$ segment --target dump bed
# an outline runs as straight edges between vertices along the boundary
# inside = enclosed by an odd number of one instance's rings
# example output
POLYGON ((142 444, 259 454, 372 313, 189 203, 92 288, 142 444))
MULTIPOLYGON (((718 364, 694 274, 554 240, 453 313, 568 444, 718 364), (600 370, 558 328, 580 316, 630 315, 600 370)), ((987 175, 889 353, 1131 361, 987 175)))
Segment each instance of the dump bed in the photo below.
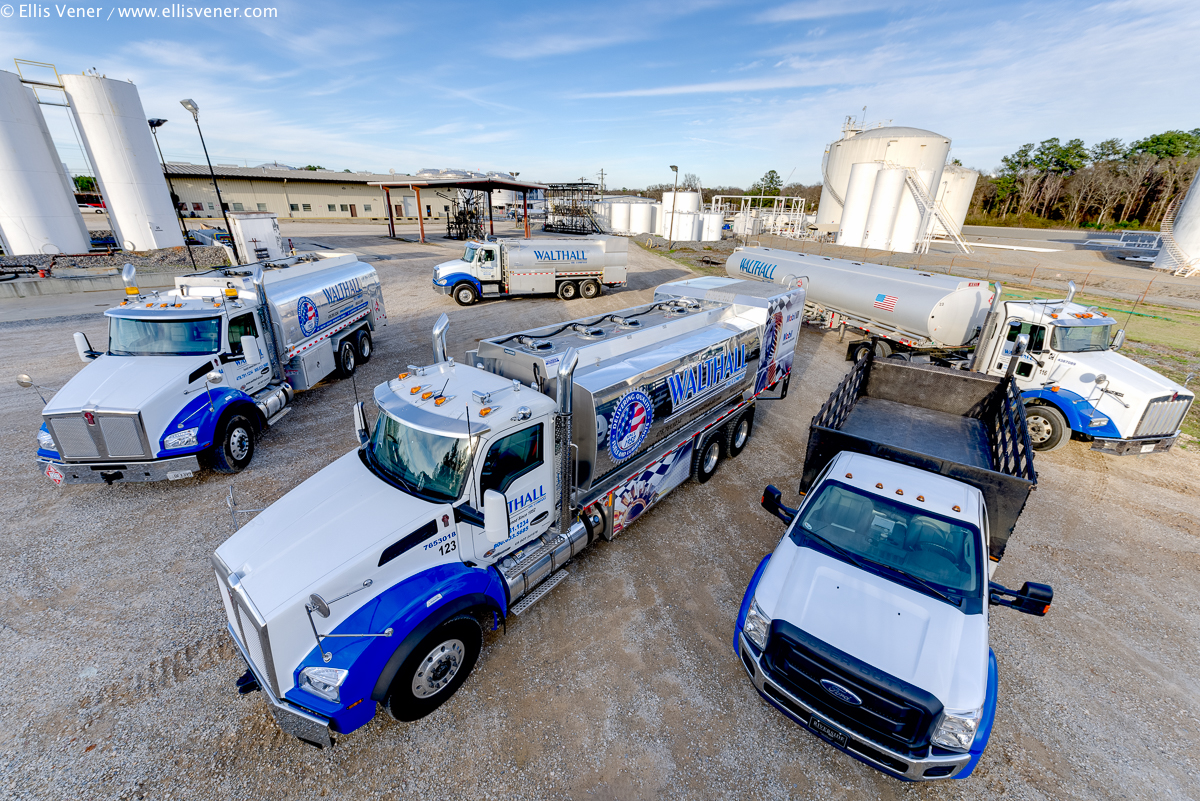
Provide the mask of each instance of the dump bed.
POLYGON ((1037 479, 1033 464, 1033 453, 1020 393, 1010 379, 889 359, 876 361, 870 352, 858 360, 812 421, 800 490, 806 493, 826 465, 841 451, 858 452, 937 473, 976 487, 984 494, 990 525, 989 553, 998 562, 1037 479))

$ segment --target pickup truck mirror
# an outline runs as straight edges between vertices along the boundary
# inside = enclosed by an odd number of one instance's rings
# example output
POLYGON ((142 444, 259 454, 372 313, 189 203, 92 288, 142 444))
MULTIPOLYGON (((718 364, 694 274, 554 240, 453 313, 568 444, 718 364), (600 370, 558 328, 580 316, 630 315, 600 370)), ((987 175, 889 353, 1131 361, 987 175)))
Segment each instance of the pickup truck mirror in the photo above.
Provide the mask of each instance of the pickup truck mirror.
POLYGON ((773 485, 768 485, 764 490, 760 502, 763 508, 783 521, 784 523, 789 524, 794 520, 797 510, 783 505, 781 501, 781 491, 773 485))
POLYGON ((1007 606, 1028 614, 1039 616, 1044 616, 1048 611, 1053 601, 1053 589, 1048 585, 1026 581, 1018 592, 1004 587, 996 582, 990 582, 989 591, 989 601, 991 605, 1007 606))
POLYGON ((363 402, 356 402, 353 407, 353 416, 356 436, 359 442, 360 447, 364 447, 370 439, 370 437, 365 418, 365 408, 363 402))
POLYGON ((1111 346, 1112 351, 1119 350, 1125 342, 1126 334, 1124 329, 1119 329, 1114 336, 1111 346))
POLYGON ((497 543, 505 540, 509 537, 510 524, 507 499, 504 494, 493 490, 487 490, 484 494, 484 523, 485 535, 490 542, 497 543))
POLYGON ((84 333, 80 332, 74 332, 73 337, 79 358, 86 363, 94 359, 100 354, 92 349, 89 341, 84 333))
POLYGON ((240 337, 240 342, 243 356, 248 366, 256 365, 261 362, 261 354, 257 342, 257 338, 253 336, 248 335, 240 337))

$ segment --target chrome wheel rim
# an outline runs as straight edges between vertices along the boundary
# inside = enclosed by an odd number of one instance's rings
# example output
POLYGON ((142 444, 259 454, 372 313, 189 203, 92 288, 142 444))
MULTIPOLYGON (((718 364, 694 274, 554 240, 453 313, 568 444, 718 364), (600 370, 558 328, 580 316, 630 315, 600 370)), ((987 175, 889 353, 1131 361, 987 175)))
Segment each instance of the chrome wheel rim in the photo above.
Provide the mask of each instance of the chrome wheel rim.
POLYGON ((1052 432, 1052 428, 1048 421, 1042 416, 1032 414, 1027 417, 1029 431, 1032 442, 1036 444, 1044 443, 1050 439, 1052 432))
POLYGON ((229 452, 234 461, 242 461, 248 455, 250 447, 250 437, 248 432, 243 427, 238 427, 231 432, 228 443, 229 452))
POLYGON ((458 296, 459 301, 464 304, 469 304, 472 299, 472 291, 469 289, 464 289, 459 291, 458 296))
POLYGON ((361 353, 364 358, 369 357, 371 350, 371 340, 367 337, 363 337, 360 341, 360 347, 361 353))
POLYGON ((462 641, 454 638, 441 643, 426 655, 418 666, 412 682, 412 694, 418 698, 428 698, 438 693, 450 683, 459 671, 465 658, 465 647, 462 641))
POLYGON ((352 347, 347 347, 343 361, 345 371, 349 372, 353 370, 355 366, 355 355, 352 347))
POLYGON ((749 424, 747 420, 743 419, 739 423, 735 433, 734 443, 735 447, 740 448, 742 447, 748 438, 749 424))
POLYGON ((717 464, 719 456, 719 448, 718 444, 714 442, 709 446, 705 452, 703 463, 703 468, 706 473, 711 473, 715 468, 717 464))

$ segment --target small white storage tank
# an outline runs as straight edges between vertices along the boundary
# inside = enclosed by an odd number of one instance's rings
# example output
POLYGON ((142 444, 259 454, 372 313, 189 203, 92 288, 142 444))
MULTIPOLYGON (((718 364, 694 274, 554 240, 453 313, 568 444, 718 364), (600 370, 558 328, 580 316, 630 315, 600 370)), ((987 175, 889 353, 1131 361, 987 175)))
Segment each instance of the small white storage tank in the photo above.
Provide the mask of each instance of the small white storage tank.
POLYGON ((611 230, 615 233, 627 233, 630 229, 630 204, 623 202, 613 202, 611 205, 610 218, 611 230))
MULTIPOLYGON (((688 241, 696 241, 699 237, 700 214, 694 212, 675 212, 675 221, 671 229, 671 234, 666 237, 671 240, 688 241)), ((669 223, 671 217, 670 211, 666 215, 669 223)))
MULTIPOLYGON (((916 251, 918 242, 923 238, 924 232, 920 230, 924 213, 910 187, 906 186, 901 196, 900 208, 894 225, 889 250, 899 253, 912 253, 916 251)), ((930 184, 933 174, 932 170, 920 170, 915 172, 914 176, 923 186, 927 194, 932 195, 930 184)), ((933 225, 933 215, 926 221, 928 225, 933 225)))
POLYGON ((1153 264, 1154 269, 1174 271, 1184 266, 1195 263, 1200 257, 1200 188, 1200 180, 1193 179, 1188 191, 1177 210, 1171 233, 1177 248, 1183 258, 1182 262, 1165 247, 1161 248, 1153 264))
POLYGON ((653 230, 654 224, 653 217, 654 205, 649 203, 631 203, 629 207, 629 221, 628 230, 633 235, 649 233, 653 230))
POLYGON ((31 90, 24 86, 16 74, 0 70, 0 231, 6 252, 11 255, 86 253, 90 246, 90 239, 74 198, 68 178, 52 142, 44 119, 31 90))
POLYGON ((722 237, 722 232, 724 224, 724 215, 718 212, 707 212, 702 215, 702 228, 700 240, 705 242, 720 241, 722 237))
POLYGON ((862 247, 864 234, 874 189, 875 181, 882 167, 879 162, 863 162, 852 165, 849 175, 845 197, 845 212, 841 217, 839 229, 835 240, 837 244, 850 247, 862 247))
POLYGON ((865 227, 862 247, 871 249, 888 250, 899 211, 902 195, 905 190, 906 169, 881 169, 877 175, 865 227))
POLYGON ((653 219, 654 225, 653 232, 658 236, 665 236, 666 226, 666 219, 667 215, 661 203, 654 205, 653 219))
POLYGON ((935 172, 935 185, 939 184, 950 146, 950 138, 926 130, 898 126, 872 129, 860 132, 849 130, 844 138, 829 145, 824 160, 824 180, 817 216, 817 224, 840 224, 852 165, 863 162, 884 161, 915 170, 928 169, 935 172))
MULTIPOLYGON (((946 165, 937 192, 937 201, 957 227, 956 233, 960 233, 969 209, 979 175, 977 171, 956 165, 946 165)), ((934 235, 945 236, 947 233, 941 223, 935 219, 934 224, 934 235)))
POLYGON ((89 159, 96 171, 98 184, 107 203, 115 237, 123 249, 141 251, 161 248, 183 246, 182 236, 163 172, 136 87, 133 83, 86 75, 62 75, 62 81, 89 159))
POLYGON ((672 210, 679 213, 699 212, 701 203, 700 193, 688 191, 664 192, 662 204, 668 216, 672 210))

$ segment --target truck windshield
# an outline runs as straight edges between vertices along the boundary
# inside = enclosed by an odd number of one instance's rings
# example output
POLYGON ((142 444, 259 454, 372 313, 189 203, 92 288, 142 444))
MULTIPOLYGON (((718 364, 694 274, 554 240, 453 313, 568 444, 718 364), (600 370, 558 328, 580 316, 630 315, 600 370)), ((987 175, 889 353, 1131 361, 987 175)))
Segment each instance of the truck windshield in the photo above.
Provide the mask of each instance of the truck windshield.
POLYGON ((468 245, 465 250, 461 260, 469 263, 474 261, 476 257, 477 249, 475 245, 468 245))
POLYGON ((108 354, 122 356, 199 355, 214 354, 219 351, 221 338, 220 317, 214 317, 186 320, 151 320, 120 317, 110 317, 109 341, 108 354))
POLYGON ((1052 329, 1051 347, 1056 351, 1065 352, 1076 352, 1099 351, 1107 350, 1112 339, 1111 330, 1113 325, 1091 325, 1085 326, 1073 325, 1055 325, 1052 329))
POLYGON ((384 412, 379 417, 368 448, 369 459, 374 467, 415 495, 438 501, 452 501, 460 496, 468 474, 473 450, 473 440, 430 433, 406 425, 384 412))
POLYGON ((838 482, 826 482, 816 497, 809 502, 792 535, 799 545, 800 529, 810 532, 852 554, 932 584, 941 589, 959 593, 975 593, 981 585, 980 535, 977 529, 886 498, 866 493, 838 482))

